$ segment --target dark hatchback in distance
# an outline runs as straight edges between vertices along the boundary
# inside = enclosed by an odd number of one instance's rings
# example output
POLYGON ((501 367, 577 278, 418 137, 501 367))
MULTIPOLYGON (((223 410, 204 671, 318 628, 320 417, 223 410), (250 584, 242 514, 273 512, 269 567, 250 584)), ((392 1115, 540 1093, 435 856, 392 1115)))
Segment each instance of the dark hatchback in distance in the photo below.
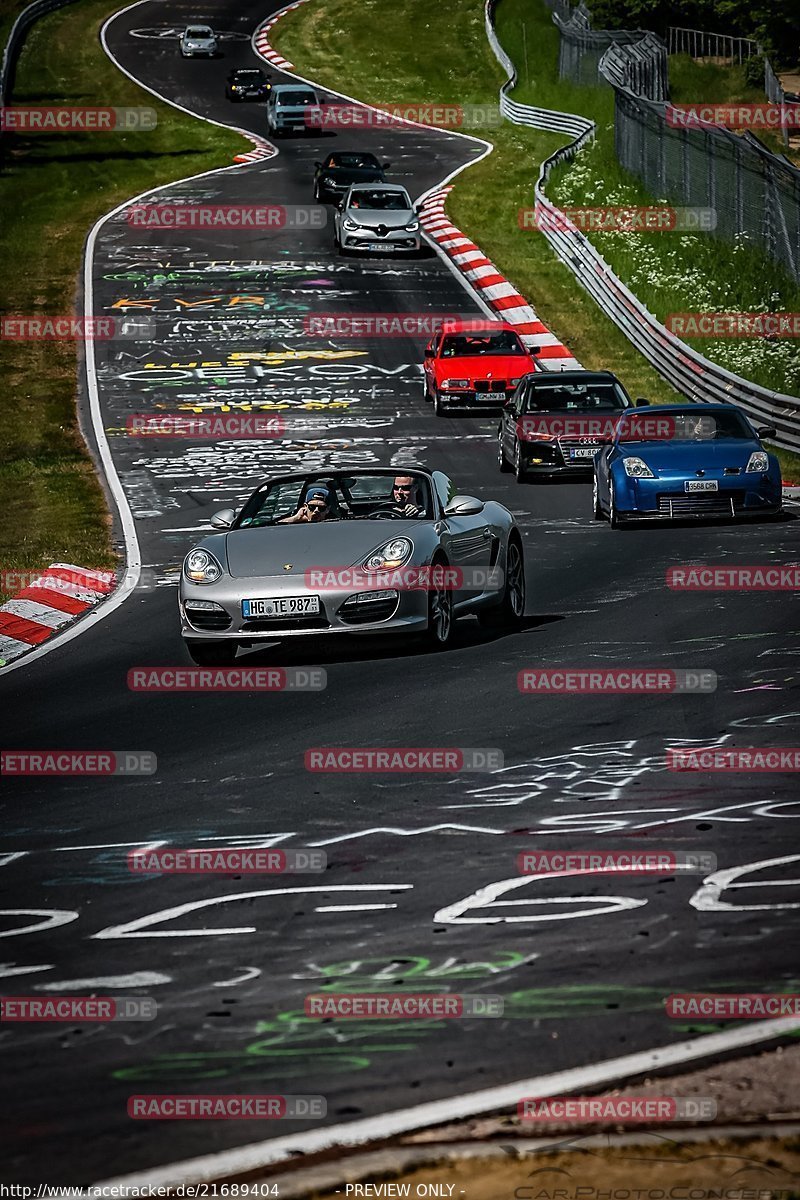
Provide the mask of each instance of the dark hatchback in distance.
POLYGON ((226 81, 226 98, 235 101, 267 99, 271 88, 271 82, 267 77, 264 72, 257 69, 237 69, 230 72, 226 81))
POLYGON ((337 203, 353 183, 386 182, 385 171, 391 166, 389 162, 380 163, 373 154, 353 151, 339 151, 331 153, 323 162, 315 162, 314 189, 314 199, 318 202, 337 203))
MULTIPOLYGON (((537 372, 522 379, 513 395, 505 404, 498 432, 498 463, 502 471, 514 471, 518 482, 533 476, 590 475, 594 457, 602 446, 601 437, 608 425, 634 404, 621 382, 612 372, 573 370, 559 372, 537 372)), ((642 400, 636 404, 648 405, 642 400)))

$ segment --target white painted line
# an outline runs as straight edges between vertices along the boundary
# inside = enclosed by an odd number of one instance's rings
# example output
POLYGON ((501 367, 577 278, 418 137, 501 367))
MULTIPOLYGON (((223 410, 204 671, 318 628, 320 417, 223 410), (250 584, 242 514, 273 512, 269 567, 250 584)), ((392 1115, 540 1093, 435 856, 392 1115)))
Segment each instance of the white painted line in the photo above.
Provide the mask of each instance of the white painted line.
POLYGON ((489 1113, 514 1110, 522 1096, 562 1096, 585 1089, 594 1090, 638 1076, 779 1038, 800 1028, 800 1017, 790 1017, 748 1024, 742 1027, 543 1076, 528 1078, 504 1085, 367 1118, 267 1140, 97 1182, 106 1186, 173 1187, 236 1177, 303 1155, 314 1154, 345 1146, 356 1146, 489 1113))
POLYGON ((389 903, 387 904, 342 905, 332 905, 318 906, 313 910, 316 912, 335 912, 337 913, 371 911, 389 909, 396 909, 399 905, 389 903))

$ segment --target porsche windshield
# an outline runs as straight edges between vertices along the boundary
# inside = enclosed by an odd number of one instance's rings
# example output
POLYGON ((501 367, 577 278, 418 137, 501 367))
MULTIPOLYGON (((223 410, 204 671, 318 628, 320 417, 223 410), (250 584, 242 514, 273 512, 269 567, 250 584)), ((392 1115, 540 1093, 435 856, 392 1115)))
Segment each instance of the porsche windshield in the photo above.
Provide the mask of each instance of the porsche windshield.
POLYGON ((503 355, 524 355, 526 351, 515 334, 509 330, 482 334, 454 334, 445 336, 442 343, 441 358, 503 355))
POLYGON ((629 401, 615 383, 598 382, 593 384, 569 384, 530 387, 524 405, 524 412, 615 411, 629 407, 629 401))
POLYGON ((259 527, 283 524, 302 524, 306 515, 303 510, 307 508, 314 512, 316 521, 418 519, 430 519, 432 515, 432 499, 429 479, 417 472, 337 474, 325 476, 298 476, 276 480, 260 488, 246 503, 236 523, 236 528, 259 527))

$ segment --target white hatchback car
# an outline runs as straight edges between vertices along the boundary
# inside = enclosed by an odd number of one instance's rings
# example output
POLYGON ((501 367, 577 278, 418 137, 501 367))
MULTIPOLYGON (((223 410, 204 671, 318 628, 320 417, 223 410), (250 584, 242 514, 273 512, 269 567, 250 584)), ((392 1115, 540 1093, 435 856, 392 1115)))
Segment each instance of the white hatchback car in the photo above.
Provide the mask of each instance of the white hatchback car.
POLYGON ((341 200, 334 218, 334 239, 336 248, 342 255, 350 252, 383 253, 403 252, 419 253, 421 246, 419 213, 402 185, 379 183, 359 183, 351 186, 341 200))
POLYGON ((218 42, 213 30, 209 25, 187 25, 180 39, 180 52, 183 57, 191 57, 200 56, 215 57, 218 52, 218 42))

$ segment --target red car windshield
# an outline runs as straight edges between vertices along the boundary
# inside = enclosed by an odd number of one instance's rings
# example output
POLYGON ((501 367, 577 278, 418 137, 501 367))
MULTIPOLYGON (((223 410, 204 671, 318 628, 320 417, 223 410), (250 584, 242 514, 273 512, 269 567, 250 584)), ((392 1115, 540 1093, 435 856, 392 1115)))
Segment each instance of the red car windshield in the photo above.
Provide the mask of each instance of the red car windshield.
POLYGON ((500 331, 495 333, 479 334, 454 334, 444 336, 440 357, 447 358, 463 357, 523 355, 527 353, 516 335, 510 331, 500 331))

